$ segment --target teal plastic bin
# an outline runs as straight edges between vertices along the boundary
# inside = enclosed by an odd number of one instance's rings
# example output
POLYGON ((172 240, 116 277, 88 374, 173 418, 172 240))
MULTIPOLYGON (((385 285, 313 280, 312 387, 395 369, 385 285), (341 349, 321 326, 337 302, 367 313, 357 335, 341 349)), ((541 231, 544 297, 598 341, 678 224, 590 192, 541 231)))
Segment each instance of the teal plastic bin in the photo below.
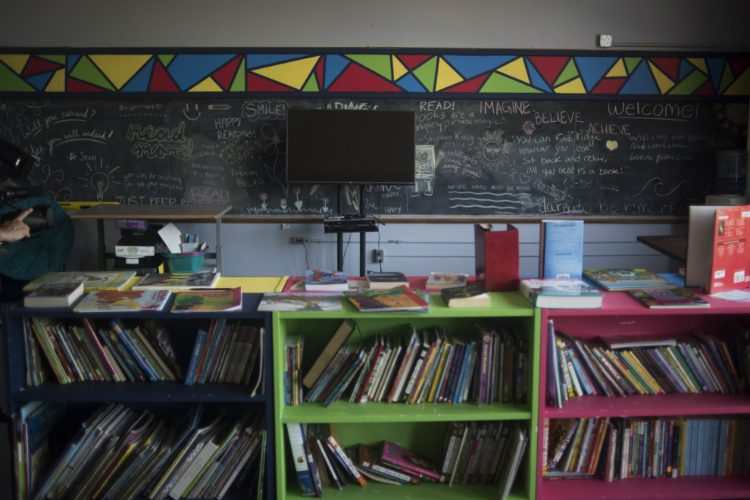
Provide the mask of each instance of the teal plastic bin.
POLYGON ((204 249, 199 252, 189 253, 164 253, 163 256, 171 273, 194 273, 199 271, 203 266, 205 255, 208 250, 208 245, 204 249))

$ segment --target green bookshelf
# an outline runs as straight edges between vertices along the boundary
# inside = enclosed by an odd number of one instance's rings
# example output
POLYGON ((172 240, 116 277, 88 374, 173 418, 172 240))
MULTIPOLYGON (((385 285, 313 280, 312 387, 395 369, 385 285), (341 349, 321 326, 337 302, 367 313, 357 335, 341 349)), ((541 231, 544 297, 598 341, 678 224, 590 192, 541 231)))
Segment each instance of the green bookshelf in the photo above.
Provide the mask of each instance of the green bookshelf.
MULTIPOLYGON (((344 448, 361 443, 375 445, 386 439, 431 458, 440 459, 443 436, 448 422, 474 420, 525 421, 529 432, 529 442, 510 500, 535 499, 537 452, 538 405, 541 314, 518 292, 492 292, 492 303, 490 308, 448 309, 438 294, 432 294, 429 314, 365 314, 357 312, 345 299, 342 312, 273 312, 273 366, 274 386, 280 389, 274 392, 276 447, 276 473, 277 499, 302 499, 293 463, 289 459, 289 446, 284 423, 333 423, 344 448), (509 326, 526 335, 529 347, 528 388, 527 403, 523 405, 497 403, 479 406, 472 401, 462 404, 426 403, 415 405, 376 403, 352 404, 343 398, 326 409, 319 403, 305 403, 295 406, 284 406, 283 375, 285 356, 284 340, 290 335, 303 335, 305 339, 302 373, 304 374, 344 319, 353 319, 357 325, 348 342, 357 343, 377 334, 403 335, 405 325, 412 324, 419 330, 432 326, 440 326, 448 334, 470 333, 476 320, 489 320, 500 325, 509 326)), ((369 481, 365 488, 351 483, 340 491, 333 487, 324 487, 323 496, 332 495, 342 499, 386 498, 390 500, 445 499, 495 499, 500 496, 495 486, 449 486, 424 482, 418 486, 403 485, 395 486, 369 481)))

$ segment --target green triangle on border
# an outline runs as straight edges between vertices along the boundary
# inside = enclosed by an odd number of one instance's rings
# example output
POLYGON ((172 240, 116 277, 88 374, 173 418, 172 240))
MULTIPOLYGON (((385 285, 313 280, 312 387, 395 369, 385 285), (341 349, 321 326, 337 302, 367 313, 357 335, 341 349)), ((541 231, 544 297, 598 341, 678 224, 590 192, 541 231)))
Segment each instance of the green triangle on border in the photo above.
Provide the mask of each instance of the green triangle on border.
POLYGON ((722 94, 729 86, 734 80, 734 76, 730 68, 729 64, 725 64, 725 65, 721 80, 717 94, 722 94))
POLYGON ((305 92, 319 92, 320 90, 315 76, 315 72, 312 72, 309 77, 307 83, 303 86, 302 91, 305 92))
POLYGON ((633 73, 633 71, 638 65, 642 59, 643 58, 637 57, 626 57, 622 59, 624 59, 627 70, 629 75, 633 73))
POLYGON ((67 64, 66 63, 66 56, 64 55, 35 55, 35 57, 36 57, 57 63, 63 65, 67 64))
POLYGON ((14 72, 4 64, 0 62, 0 91, 25 91, 36 92, 36 89, 31 86, 27 83, 14 72))
POLYGON ((438 56, 434 56, 426 62, 421 65, 416 69, 411 72, 422 84, 429 92, 434 92, 436 79, 438 56))
POLYGON ((543 93, 542 91, 511 78, 496 72, 493 72, 479 91, 479 93, 524 93, 528 94, 535 93, 543 93))
POLYGON ((170 55, 157 55, 158 59, 162 62, 163 66, 166 68, 171 61, 175 56, 174 54, 170 55))
POLYGON ((69 76, 94 85, 113 91, 116 90, 103 74, 87 56, 82 56, 69 76))
POLYGON ((571 80, 579 76, 579 74, 575 64, 572 57, 558 77, 553 85, 555 87, 561 84, 571 80))
POLYGON ((371 70, 390 81, 392 80, 391 59, 391 55, 387 54, 345 54, 348 58, 371 70))
POLYGON ((232 83, 230 88, 230 92, 241 92, 245 90, 246 80, 245 58, 243 57, 236 75, 232 83))
POLYGON ((708 80, 708 76, 696 69, 692 72, 677 85, 668 92, 669 95, 690 95, 708 80))

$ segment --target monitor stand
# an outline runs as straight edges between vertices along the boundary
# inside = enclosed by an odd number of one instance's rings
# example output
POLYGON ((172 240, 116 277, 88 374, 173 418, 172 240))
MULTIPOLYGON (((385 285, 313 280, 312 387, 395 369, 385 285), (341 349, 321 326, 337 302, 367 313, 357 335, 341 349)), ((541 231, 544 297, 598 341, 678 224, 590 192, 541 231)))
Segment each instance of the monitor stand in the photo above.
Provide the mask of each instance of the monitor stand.
MULTIPOLYGON (((366 216, 364 203, 365 193, 364 185, 359 185, 360 196, 359 209, 359 215, 347 215, 349 216, 338 215, 324 218, 324 232, 330 233, 334 232, 337 233, 337 270, 343 273, 344 258, 343 237, 343 233, 360 232, 360 276, 366 276, 365 266, 366 262, 366 232, 373 232, 378 230, 375 218, 366 216)), ((343 210, 343 185, 337 185, 337 213, 341 214, 343 210)))

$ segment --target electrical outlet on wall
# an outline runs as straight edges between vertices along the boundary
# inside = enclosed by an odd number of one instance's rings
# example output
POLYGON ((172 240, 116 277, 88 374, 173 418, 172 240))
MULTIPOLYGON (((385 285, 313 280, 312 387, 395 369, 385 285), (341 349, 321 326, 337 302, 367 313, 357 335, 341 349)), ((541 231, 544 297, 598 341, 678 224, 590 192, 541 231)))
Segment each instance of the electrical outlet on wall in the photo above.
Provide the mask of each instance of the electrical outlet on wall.
POLYGON ((384 251, 381 249, 374 249, 373 252, 373 262, 378 263, 382 263, 384 259, 384 251))

